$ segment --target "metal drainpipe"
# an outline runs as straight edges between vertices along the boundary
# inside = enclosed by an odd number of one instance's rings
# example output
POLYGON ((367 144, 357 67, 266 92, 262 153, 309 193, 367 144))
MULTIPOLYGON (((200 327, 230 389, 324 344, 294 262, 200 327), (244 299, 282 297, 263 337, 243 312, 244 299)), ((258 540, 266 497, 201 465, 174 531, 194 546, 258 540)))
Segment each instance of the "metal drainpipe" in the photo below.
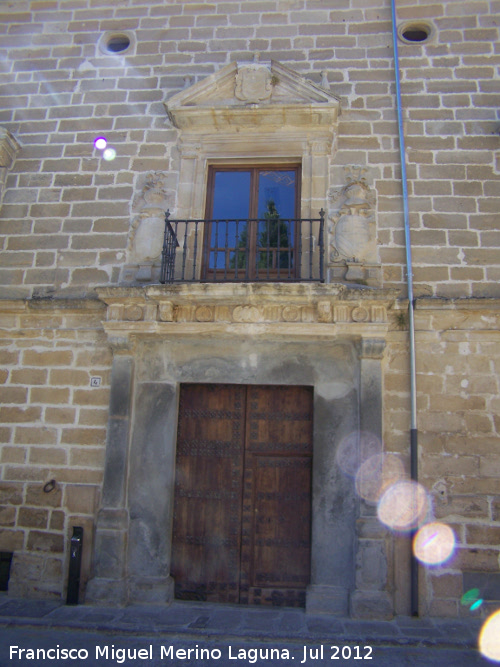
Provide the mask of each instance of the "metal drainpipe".
MULTIPOLYGON (((409 216, 408 194, 406 164, 406 152, 402 113, 399 60, 395 0, 391 0, 392 28, 397 109, 401 170, 402 192, 403 196, 407 275, 409 339, 410 347, 410 407, 411 411, 410 432, 410 458, 411 478, 414 482, 418 480, 418 439, 417 420, 416 387, 415 340, 414 315, 415 305, 413 291, 413 275, 409 216)), ((412 549, 410 566, 411 572, 411 594, 410 603, 412 616, 418 616, 418 564, 412 549)))

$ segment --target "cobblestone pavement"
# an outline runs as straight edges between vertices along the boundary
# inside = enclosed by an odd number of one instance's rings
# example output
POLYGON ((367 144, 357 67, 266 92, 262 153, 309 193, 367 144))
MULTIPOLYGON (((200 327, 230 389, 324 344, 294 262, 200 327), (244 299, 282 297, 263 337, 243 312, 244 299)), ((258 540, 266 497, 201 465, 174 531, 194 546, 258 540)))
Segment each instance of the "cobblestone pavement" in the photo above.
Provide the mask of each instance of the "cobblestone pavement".
POLYGON ((242 607, 238 606, 176 602, 169 606, 132 605, 127 607, 64 606, 57 602, 12 599, 0 596, 0 666, 45 664, 86 666, 123 664, 132 666, 181 665, 232 666, 245 665, 332 665, 363 660, 372 667, 397 666, 456 667, 493 664, 481 656, 476 648, 481 621, 477 616, 464 619, 421 619, 401 617, 391 621, 362 621, 336 617, 308 615, 303 610, 242 607), (44 649, 47 653, 36 656, 36 649, 44 649))

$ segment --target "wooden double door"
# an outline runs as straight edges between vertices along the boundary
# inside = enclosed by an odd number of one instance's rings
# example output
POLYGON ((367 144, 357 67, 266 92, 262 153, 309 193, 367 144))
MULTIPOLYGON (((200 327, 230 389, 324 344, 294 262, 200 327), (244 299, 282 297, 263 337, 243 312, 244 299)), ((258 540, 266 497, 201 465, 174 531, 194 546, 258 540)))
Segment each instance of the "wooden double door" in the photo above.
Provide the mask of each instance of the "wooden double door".
POLYGON ((310 580, 312 425, 313 392, 311 387, 186 384, 181 386, 177 446, 172 558, 171 572, 175 580, 176 598, 221 602, 297 606, 305 606, 305 590, 310 580))

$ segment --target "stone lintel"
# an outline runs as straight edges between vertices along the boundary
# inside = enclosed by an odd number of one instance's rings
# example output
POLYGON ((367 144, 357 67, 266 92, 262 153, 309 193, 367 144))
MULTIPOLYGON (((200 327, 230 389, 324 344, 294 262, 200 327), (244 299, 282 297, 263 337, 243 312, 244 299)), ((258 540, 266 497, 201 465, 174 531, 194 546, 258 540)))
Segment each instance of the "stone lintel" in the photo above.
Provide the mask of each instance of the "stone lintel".
POLYGON ((133 325, 121 322, 114 323, 104 323, 104 328, 116 352, 115 340, 128 341, 122 344, 128 346, 125 351, 129 351, 137 337, 150 338, 160 336, 188 336, 192 337, 212 335, 223 336, 273 336, 302 339, 337 338, 359 339, 366 335, 375 338, 384 338, 387 332, 387 326, 364 324, 334 324, 326 325, 322 323, 296 323, 292 324, 284 322, 252 323, 217 322, 207 323, 193 322, 171 323, 137 323, 133 325))
MULTIPOLYGON (((282 131, 285 135, 287 127, 293 128, 300 127, 318 128, 322 131, 326 128, 330 128, 336 123, 338 115, 338 108, 334 105, 285 103, 268 105, 264 104, 253 104, 246 108, 231 105, 204 108, 200 107, 179 109, 175 114, 175 123, 178 128, 190 132, 209 133, 215 131, 237 132, 236 127, 247 130, 248 136, 255 136, 255 128, 274 133, 285 127, 282 131)), ((333 139, 332 131, 330 146, 333 139)))

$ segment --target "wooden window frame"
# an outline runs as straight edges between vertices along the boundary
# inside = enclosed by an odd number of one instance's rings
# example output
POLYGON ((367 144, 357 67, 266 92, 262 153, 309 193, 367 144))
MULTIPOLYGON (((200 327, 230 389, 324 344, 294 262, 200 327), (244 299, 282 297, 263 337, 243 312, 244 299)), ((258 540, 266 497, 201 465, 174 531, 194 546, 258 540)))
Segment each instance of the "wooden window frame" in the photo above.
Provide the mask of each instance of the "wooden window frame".
MULTIPOLYGON (((205 221, 213 220, 213 211, 215 184, 215 175, 219 172, 250 172, 250 196, 248 220, 254 221, 258 219, 258 190, 259 182, 258 173, 264 171, 295 171, 295 187, 294 220, 300 219, 301 205, 301 181, 302 167, 299 162, 290 163, 286 162, 274 163, 258 162, 256 163, 240 164, 209 165, 208 169, 205 211, 205 221)), ((257 253, 257 235, 255 231, 255 222, 251 222, 249 226, 249 234, 250 242, 248 250, 248 256, 251 260, 248 269, 248 276, 244 279, 237 278, 237 282, 254 281, 258 278, 254 260, 257 253)), ((211 240, 211 223, 205 225, 203 242, 202 265, 202 274, 206 279, 211 274, 222 275, 227 269, 215 269, 210 267, 210 252, 205 251, 211 240)), ((293 246, 295 250, 298 246, 298 237, 300 233, 300 226, 296 223, 294 233, 293 246)), ((292 277, 296 277, 299 269, 297 259, 295 259, 291 273, 292 277)), ((277 270, 268 271, 270 280, 278 280, 277 270)), ((226 277, 223 281, 230 282, 232 278, 226 277)))

